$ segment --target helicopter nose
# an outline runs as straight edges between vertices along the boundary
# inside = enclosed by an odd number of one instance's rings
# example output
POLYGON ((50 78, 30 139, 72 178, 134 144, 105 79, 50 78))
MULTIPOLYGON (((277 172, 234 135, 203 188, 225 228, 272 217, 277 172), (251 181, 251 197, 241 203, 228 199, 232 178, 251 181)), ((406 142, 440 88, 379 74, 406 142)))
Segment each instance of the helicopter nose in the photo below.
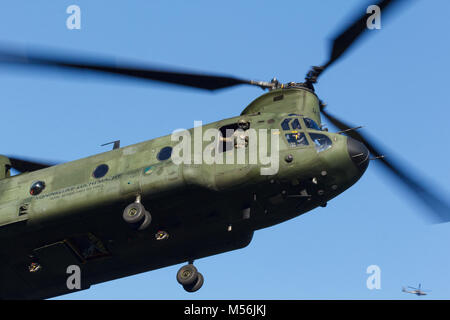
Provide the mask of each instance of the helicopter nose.
POLYGON ((359 141, 348 136, 347 141, 347 147, 349 155, 352 161, 359 170, 361 174, 363 174, 367 168, 369 163, 369 151, 365 145, 359 141))

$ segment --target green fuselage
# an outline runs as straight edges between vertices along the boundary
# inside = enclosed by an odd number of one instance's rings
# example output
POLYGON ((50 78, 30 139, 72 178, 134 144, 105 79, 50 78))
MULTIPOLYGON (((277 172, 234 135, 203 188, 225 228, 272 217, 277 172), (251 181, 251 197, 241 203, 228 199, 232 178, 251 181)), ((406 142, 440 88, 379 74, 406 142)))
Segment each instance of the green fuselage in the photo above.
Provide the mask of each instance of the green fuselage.
MULTIPOLYGON (((346 136, 312 128, 304 119, 310 119, 320 126, 319 103, 315 94, 303 88, 289 88, 270 91, 252 102, 240 116, 205 125, 201 128, 203 132, 211 128, 219 129, 245 120, 252 129, 269 129, 269 136, 275 134, 279 139, 279 167, 274 175, 261 175, 261 168, 268 165, 248 163, 249 155, 246 149, 246 163, 238 164, 175 164, 171 158, 159 160, 158 155, 164 147, 174 147, 178 142, 172 140, 170 135, 40 170, 0 179, 0 298, 43 298, 70 292, 66 287, 67 265, 78 264, 82 270, 83 288, 101 282, 244 247, 251 241, 253 231, 280 223, 321 206, 348 188, 360 178, 367 165, 361 169, 349 153, 349 140, 346 136), (139 196, 152 217, 151 225, 143 231, 132 230, 122 219, 122 210, 139 196), (27 268, 32 259, 39 259, 42 271, 31 273, 27 268), (45 188, 35 195, 30 194, 30 187, 37 181, 45 182, 45 188), (104 176, 96 178, 93 173, 103 163, 109 168, 104 176), (326 136, 331 143, 324 148, 313 137, 326 136), (95 244, 96 254, 85 253, 86 243, 95 244), (157 240, 155 236, 160 230, 169 234, 167 239, 157 240), (305 141, 297 144, 295 138, 303 134, 305 141), (291 128, 296 119, 301 128, 291 128)), ((203 148, 210 143, 204 140, 203 148)), ((193 137, 195 129, 189 129, 193 137)), ((237 151, 232 149, 223 153, 237 151)))

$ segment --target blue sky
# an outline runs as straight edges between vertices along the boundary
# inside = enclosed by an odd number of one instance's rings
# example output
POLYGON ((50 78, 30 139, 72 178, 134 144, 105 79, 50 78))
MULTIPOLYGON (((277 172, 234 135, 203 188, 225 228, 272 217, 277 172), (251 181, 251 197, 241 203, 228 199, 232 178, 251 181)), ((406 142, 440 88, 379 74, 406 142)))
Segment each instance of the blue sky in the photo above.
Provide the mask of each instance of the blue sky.
MULTIPOLYGON (((423 218, 426 210, 373 161, 360 181, 328 205, 276 226, 256 232, 248 248, 199 260, 195 263, 205 277, 204 287, 195 294, 185 293, 175 280, 178 265, 94 286, 86 291, 65 295, 63 299, 418 299, 401 292, 401 286, 422 284, 432 294, 419 299, 450 299, 450 257, 447 250, 450 239, 450 224, 430 225, 423 218), (367 267, 374 264, 381 268, 381 290, 366 289, 367 267)), ((302 81, 310 65, 318 65, 326 60, 330 38, 359 10, 364 10, 370 2, 356 0, 284 1, 131 1, 119 3, 108 1, 21 1, 2 2, 0 13, 0 40, 33 47, 41 46, 143 63, 164 65, 267 81, 276 76, 281 82, 302 81), (81 30, 66 29, 66 8, 73 3, 81 7, 81 30)), ((386 17, 382 14, 382 29, 373 31, 321 77, 315 91, 328 105, 328 110, 353 124, 366 126, 362 129, 387 147, 386 155, 393 154, 426 179, 447 200, 450 194, 449 143, 450 132, 448 83, 450 47, 446 30, 450 2, 417 0, 386 17)), ((70 161, 105 151, 101 144, 118 139, 125 146, 171 133, 175 128, 191 128, 195 119, 207 123, 237 115, 255 98, 264 92, 255 87, 240 87, 212 93, 107 76, 84 77, 80 74, 29 70, 1 66, 0 71, 0 103, 2 110, 0 153, 61 161, 70 161)))

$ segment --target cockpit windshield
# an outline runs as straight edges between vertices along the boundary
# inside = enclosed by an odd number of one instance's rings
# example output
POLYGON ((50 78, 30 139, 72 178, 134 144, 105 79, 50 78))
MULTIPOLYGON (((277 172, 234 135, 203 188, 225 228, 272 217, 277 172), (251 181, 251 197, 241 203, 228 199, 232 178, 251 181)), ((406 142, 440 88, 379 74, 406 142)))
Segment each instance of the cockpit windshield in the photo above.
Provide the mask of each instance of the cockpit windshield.
POLYGON ((322 134, 313 133, 309 133, 311 138, 313 141, 317 152, 321 152, 331 148, 332 144, 332 143, 331 139, 327 136, 322 134))
POLYGON ((290 147, 305 146, 309 145, 309 144, 306 137, 304 133, 298 132, 293 132, 285 135, 290 147))
POLYGON ((304 118, 304 121, 307 128, 315 130, 321 130, 321 129, 317 123, 313 120, 309 118, 304 118))
POLYGON ((289 123, 291 119, 292 118, 287 118, 283 120, 281 124, 282 129, 285 130, 290 130, 289 123))
POLYGON ((301 128, 301 127, 300 123, 298 119, 294 119, 291 123, 291 126, 293 130, 300 130, 301 128))

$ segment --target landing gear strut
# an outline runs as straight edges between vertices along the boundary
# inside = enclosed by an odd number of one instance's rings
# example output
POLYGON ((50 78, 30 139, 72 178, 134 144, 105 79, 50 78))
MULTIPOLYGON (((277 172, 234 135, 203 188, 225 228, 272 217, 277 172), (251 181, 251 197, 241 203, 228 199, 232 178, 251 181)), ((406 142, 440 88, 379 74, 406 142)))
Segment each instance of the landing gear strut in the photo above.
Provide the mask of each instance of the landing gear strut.
POLYGON ((202 286, 204 282, 204 279, 202 274, 198 272, 194 265, 190 263, 182 267, 181 267, 177 273, 177 280, 183 287, 187 292, 195 292, 199 290, 202 286))
POLYGON ((137 196, 136 201, 126 207, 123 213, 123 219, 133 228, 137 230, 143 230, 149 226, 152 219, 150 214, 145 208, 140 201, 140 196, 137 196))

